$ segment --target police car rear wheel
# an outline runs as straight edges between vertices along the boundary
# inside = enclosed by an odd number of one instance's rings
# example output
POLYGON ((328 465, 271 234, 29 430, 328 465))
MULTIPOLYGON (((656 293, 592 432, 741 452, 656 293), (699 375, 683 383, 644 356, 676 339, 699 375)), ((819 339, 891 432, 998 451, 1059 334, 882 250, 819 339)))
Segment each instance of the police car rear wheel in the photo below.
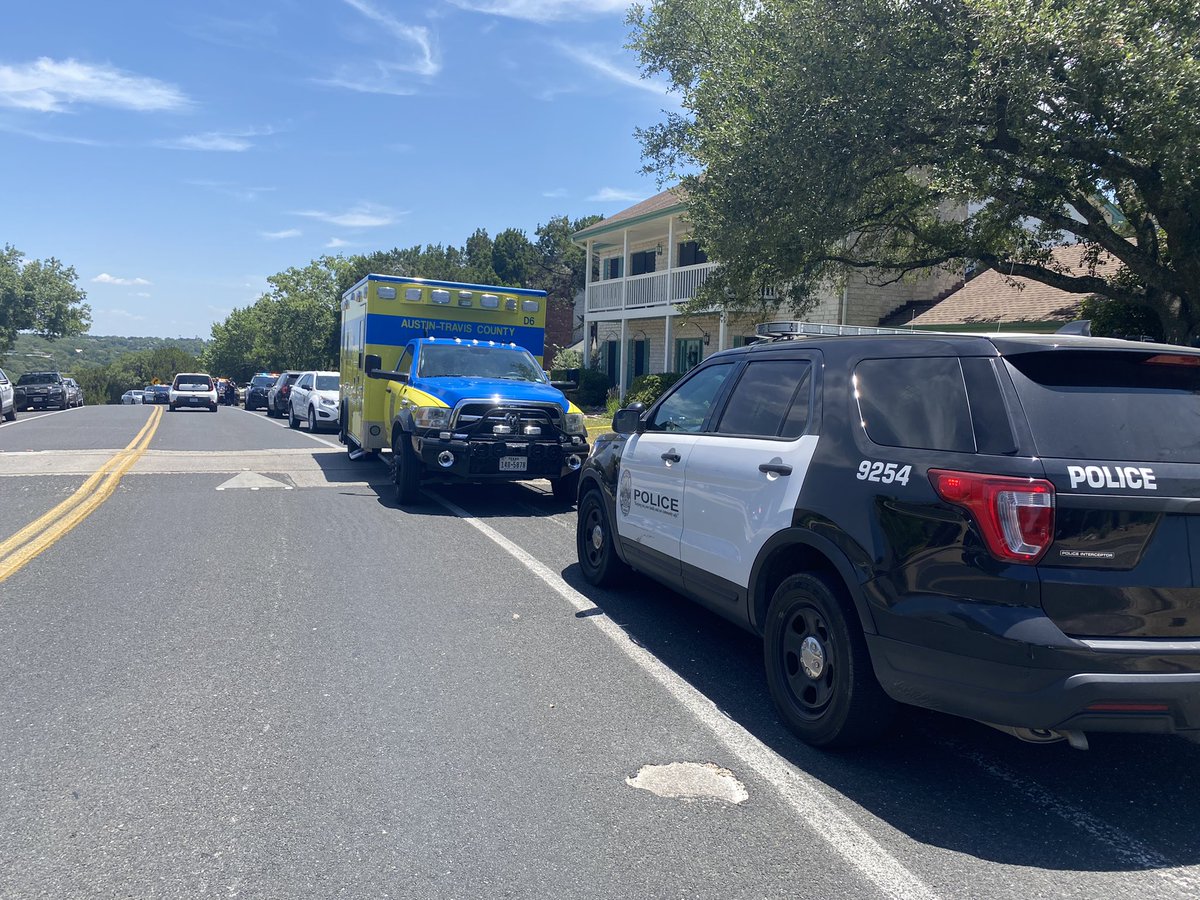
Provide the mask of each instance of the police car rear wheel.
POLYGON ((598 586, 612 585, 628 570, 614 551, 612 532, 602 500, 598 491, 592 489, 587 492, 580 501, 577 519, 577 555, 584 578, 591 584, 598 586))
POLYGON ((895 705, 880 687, 872 669, 865 639, 841 586, 822 573, 805 573, 790 576, 777 588, 768 611, 764 633, 764 653, 768 685, 773 700, 786 725, 805 742, 818 747, 843 748, 870 742, 887 728, 895 705))
POLYGON ((395 488, 395 501, 402 504, 410 503, 417 499, 420 493, 420 474, 417 460, 411 448, 410 440, 404 432, 398 430, 393 438, 391 461, 391 473, 395 488))

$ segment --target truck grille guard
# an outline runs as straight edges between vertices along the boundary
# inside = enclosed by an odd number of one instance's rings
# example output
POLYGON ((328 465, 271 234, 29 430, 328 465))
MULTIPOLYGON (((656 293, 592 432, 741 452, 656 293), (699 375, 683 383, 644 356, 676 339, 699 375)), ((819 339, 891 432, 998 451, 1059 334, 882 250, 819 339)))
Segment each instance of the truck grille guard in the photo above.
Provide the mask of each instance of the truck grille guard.
POLYGON ((563 436, 563 412, 557 404, 527 403, 486 399, 462 400, 455 408, 451 418, 450 429, 457 433, 465 434, 472 438, 505 439, 509 440, 558 439, 563 436), (496 431, 497 427, 508 430, 496 431), (538 432, 526 431, 537 428, 538 432))

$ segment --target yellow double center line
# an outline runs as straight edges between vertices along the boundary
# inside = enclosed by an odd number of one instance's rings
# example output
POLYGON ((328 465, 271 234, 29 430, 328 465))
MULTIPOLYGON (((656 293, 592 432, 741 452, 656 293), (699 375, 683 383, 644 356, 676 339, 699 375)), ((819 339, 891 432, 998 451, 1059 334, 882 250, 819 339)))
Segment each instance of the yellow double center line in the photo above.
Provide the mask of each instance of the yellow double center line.
POLYGON ((76 492, 45 514, 0 544, 0 584, 64 536, 102 504, 115 490, 120 480, 144 453, 152 439, 162 417, 163 408, 156 405, 147 422, 130 444, 116 454, 86 480, 76 492))

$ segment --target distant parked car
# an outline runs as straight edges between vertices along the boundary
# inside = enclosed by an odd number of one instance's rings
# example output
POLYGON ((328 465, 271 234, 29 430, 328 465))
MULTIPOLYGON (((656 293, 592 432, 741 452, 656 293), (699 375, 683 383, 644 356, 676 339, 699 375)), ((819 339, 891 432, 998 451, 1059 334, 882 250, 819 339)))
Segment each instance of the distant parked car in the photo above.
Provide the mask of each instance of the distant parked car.
POLYGON ((143 402, 143 391, 139 390, 128 390, 121 396, 121 403, 124 405, 141 405, 143 402))
POLYGON ((72 378, 68 377, 64 377, 63 382, 66 388, 69 407, 81 407, 85 404, 82 390, 76 381, 72 378))
POLYGON ((288 404, 291 388, 303 373, 294 369, 281 373, 267 394, 267 414, 271 417, 281 417, 288 414, 288 404))
POLYGON ((325 426, 336 426, 338 422, 339 388, 340 378, 339 373, 330 371, 311 371, 302 374, 290 391, 288 406, 289 426, 297 429, 301 421, 307 422, 310 430, 314 432, 325 426))
POLYGON ((169 404, 170 400, 170 385, 156 384, 149 396, 145 398, 145 402, 159 404, 169 404))
POLYGON ((207 373, 181 373, 176 375, 170 390, 169 401, 169 412, 182 408, 206 408, 215 413, 219 409, 215 382, 207 373))
POLYGON ((16 417, 16 406, 13 385, 3 370, 0 370, 0 413, 6 421, 13 421, 16 417))
POLYGON ((41 409, 55 407, 62 409, 68 409, 67 389, 62 375, 57 372, 31 372, 21 375, 14 387, 14 401, 18 409, 41 409))
POLYGON ((244 400, 246 410, 251 411, 261 407, 267 407, 267 394, 275 382, 277 375, 266 373, 260 373, 253 376, 247 387, 244 400))

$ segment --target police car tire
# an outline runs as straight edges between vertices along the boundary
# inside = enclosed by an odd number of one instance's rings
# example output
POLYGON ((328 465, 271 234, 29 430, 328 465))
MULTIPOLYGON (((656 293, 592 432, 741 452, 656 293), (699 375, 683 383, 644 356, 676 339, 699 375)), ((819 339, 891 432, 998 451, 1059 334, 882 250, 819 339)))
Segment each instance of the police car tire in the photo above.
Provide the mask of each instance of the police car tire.
POLYGON ((590 488, 580 499, 577 517, 577 556, 581 571, 586 581, 594 586, 609 586, 615 584, 628 573, 628 568, 617 555, 613 543, 614 537, 604 504, 599 491, 590 488), (601 546, 595 546, 597 537, 601 546))
POLYGON ((420 475, 419 466, 407 435, 402 431, 396 430, 393 440, 391 463, 391 473, 395 488, 395 499, 397 503, 408 504, 417 500, 420 494, 420 475))
POLYGON ((831 749, 851 747, 872 742, 888 727, 896 705, 880 687, 872 668, 868 649, 857 617, 841 585, 822 573, 805 573, 789 576, 777 589, 769 606, 764 629, 764 657, 769 691, 777 709, 788 728, 809 745, 831 749), (818 678, 809 677, 801 663, 801 649, 810 636, 823 653, 818 678))

